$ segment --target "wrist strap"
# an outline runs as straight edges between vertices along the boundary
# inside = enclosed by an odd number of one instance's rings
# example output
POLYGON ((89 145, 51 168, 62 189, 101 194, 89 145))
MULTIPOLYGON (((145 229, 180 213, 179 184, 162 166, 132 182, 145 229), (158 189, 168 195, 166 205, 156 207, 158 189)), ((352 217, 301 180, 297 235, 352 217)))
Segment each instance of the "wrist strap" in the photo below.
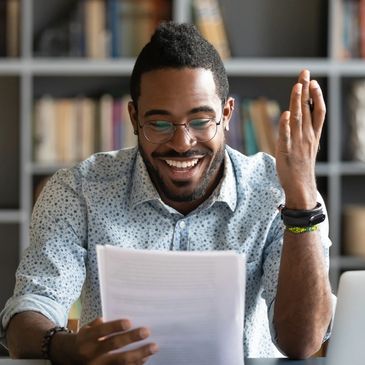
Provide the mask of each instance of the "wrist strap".
POLYGON ((317 231, 319 228, 319 226, 317 225, 312 225, 314 226, 303 227, 287 226, 285 227, 287 231, 288 231, 295 234, 301 234, 301 233, 317 231))
POLYGON ((60 332, 72 333, 72 331, 65 327, 57 326, 48 330, 45 334, 42 341, 41 349, 42 357, 45 359, 49 359, 50 347, 53 336, 57 333, 60 332))
POLYGON ((316 208, 309 210, 296 210, 287 208, 286 206, 281 204, 278 208, 280 212, 284 225, 288 227, 304 227, 314 226, 324 221, 326 217, 323 211, 323 208, 321 204, 317 202, 316 208))

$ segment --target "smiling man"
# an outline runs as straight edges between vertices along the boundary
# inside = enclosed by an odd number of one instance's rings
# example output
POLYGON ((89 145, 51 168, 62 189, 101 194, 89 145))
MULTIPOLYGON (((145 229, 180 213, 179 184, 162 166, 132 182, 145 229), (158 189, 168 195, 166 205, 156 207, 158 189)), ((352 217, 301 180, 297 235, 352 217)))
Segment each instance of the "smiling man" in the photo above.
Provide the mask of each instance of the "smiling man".
POLYGON ((221 179, 223 171, 224 149, 224 127, 228 124, 233 104, 232 98, 227 104, 217 95, 213 74, 210 70, 200 68, 184 69, 167 68, 143 74, 140 83, 143 91, 136 102, 130 102, 129 107, 131 117, 135 129, 139 135, 139 150, 147 167, 149 174, 163 201, 183 214, 189 213, 210 196, 221 179))
POLYGON ((97 154, 70 169, 57 172, 46 186, 33 212, 31 228, 31 243, 19 266, 15 291, 1 314, 1 334, 13 357, 46 357, 59 364, 142 364, 159 349, 157 343, 138 345, 138 341, 148 338, 151 329, 135 327, 127 317, 109 323, 102 320, 95 249, 96 244, 109 244, 129 248, 160 250, 234 250, 247 256, 247 272, 244 335, 243 346, 246 357, 275 357, 282 353, 290 357, 303 358, 312 355, 327 337, 332 314, 331 291, 328 279, 328 225, 322 200, 317 192, 315 180, 315 161, 325 114, 325 106, 319 84, 312 80, 307 70, 302 71, 291 92, 289 110, 282 114, 275 159, 263 153, 248 157, 228 147, 225 138, 234 106, 234 99, 229 97, 228 81, 224 66, 216 51, 191 25, 168 23, 160 26, 137 58, 131 77, 131 98, 129 112, 138 141, 138 148, 97 154), (81 328, 78 333, 69 333, 65 327, 70 306, 81 295, 82 303, 81 328), (137 346, 132 350, 119 352, 113 351, 132 343, 137 346))

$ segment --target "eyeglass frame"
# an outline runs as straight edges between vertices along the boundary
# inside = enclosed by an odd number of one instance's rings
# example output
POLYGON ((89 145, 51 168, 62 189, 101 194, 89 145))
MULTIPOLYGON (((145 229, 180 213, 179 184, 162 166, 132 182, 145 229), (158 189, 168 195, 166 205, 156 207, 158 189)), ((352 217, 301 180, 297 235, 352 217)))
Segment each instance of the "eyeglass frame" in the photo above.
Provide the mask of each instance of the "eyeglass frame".
MULTIPOLYGON (((198 120, 199 118, 192 119, 188 121, 185 123, 175 123, 167 121, 164 122, 172 123, 171 124, 174 128, 173 133, 172 133, 170 138, 163 142, 154 142, 149 139, 146 135, 144 127, 144 126, 148 124, 143 124, 143 125, 138 121, 138 125, 140 129, 142 129, 144 137, 146 138, 146 140, 153 144, 163 144, 169 142, 174 136, 176 132, 178 126, 184 126, 189 136, 195 140, 197 142, 207 142, 212 140, 217 135, 218 127, 221 123, 223 118, 223 110, 220 118, 218 122, 217 122, 215 118, 201 118, 199 119, 204 119, 212 121, 214 121, 216 127, 214 135, 210 138, 206 140, 199 140, 195 137, 190 134, 189 127, 189 123, 194 120, 198 120)), ((222 108, 223 108, 225 104, 225 100, 223 100, 222 103, 222 108)))

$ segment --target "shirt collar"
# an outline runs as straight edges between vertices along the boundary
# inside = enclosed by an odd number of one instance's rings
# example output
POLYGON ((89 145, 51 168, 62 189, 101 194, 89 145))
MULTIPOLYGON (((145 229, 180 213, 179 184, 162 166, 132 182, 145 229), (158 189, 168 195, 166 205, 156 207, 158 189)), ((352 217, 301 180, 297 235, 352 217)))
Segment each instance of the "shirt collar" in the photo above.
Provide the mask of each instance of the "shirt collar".
POLYGON ((234 172, 232 163, 227 150, 225 150, 224 165, 224 169, 223 176, 220 183, 215 190, 212 195, 210 199, 212 199, 212 203, 219 202, 226 203, 233 213, 235 209, 237 204, 237 186, 234 172))
POLYGON ((135 167, 133 171, 132 180, 132 186, 130 200, 131 206, 133 207, 139 204, 150 201, 157 201, 161 200, 158 192, 152 182, 142 157, 138 150, 135 163, 135 167))
MULTIPOLYGON (((138 151, 132 178, 132 185, 130 201, 132 207, 150 201, 161 201, 159 194, 151 180, 142 157, 138 151)), ((224 169, 223 176, 220 183, 211 196, 206 202, 210 205, 219 202, 227 204, 231 211, 235 210, 237 203, 237 187, 234 173, 232 163, 227 151, 225 151, 224 162, 224 169)))

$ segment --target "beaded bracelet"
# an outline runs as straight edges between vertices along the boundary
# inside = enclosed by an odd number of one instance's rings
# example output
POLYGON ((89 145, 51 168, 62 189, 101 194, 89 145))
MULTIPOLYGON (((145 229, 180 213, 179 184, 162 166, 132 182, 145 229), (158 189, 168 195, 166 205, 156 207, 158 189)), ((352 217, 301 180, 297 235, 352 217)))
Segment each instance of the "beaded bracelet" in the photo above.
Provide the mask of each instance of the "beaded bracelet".
POLYGON ((41 350, 42 355, 44 359, 49 359, 49 356, 51 341, 53 337, 56 333, 61 332, 72 333, 72 331, 65 327, 57 326, 48 330, 45 334, 42 341, 41 350))
POLYGON ((295 234, 301 234, 301 233, 317 231, 319 228, 319 226, 317 225, 312 225, 314 226, 303 227, 287 226, 285 227, 287 231, 288 231, 295 234))

